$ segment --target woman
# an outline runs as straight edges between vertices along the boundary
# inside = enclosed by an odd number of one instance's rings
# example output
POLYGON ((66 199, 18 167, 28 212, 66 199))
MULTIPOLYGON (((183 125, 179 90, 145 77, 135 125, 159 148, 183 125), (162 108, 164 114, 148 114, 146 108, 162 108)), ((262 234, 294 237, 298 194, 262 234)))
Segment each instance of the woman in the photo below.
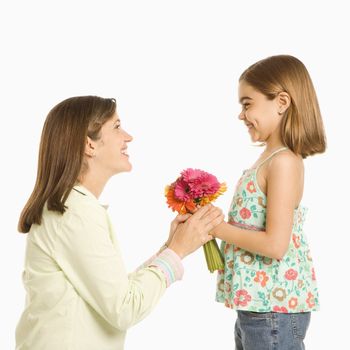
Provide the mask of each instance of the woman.
POLYGON ((28 232, 24 274, 23 278, 27 293, 26 306, 16 330, 16 349, 47 350, 81 349, 92 350, 123 349, 126 330, 146 316, 156 304, 168 286, 182 277, 183 271, 181 259, 197 249, 213 237, 208 233, 224 220, 220 210, 209 205, 200 209, 193 215, 177 216, 171 225, 169 239, 159 252, 134 273, 127 275, 110 220, 104 207, 99 204, 98 198, 107 182, 114 174, 131 170, 127 149, 127 145, 133 138, 121 128, 121 123, 116 111, 115 100, 92 96, 70 98, 60 103, 50 111, 44 125, 40 147, 37 179, 33 192, 23 210, 19 222, 19 232, 28 232))

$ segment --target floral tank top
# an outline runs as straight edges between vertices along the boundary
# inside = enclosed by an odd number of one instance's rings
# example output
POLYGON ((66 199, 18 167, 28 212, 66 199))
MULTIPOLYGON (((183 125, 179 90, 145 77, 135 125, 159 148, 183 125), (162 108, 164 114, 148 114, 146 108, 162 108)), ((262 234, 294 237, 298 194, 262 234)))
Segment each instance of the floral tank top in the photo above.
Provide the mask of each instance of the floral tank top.
MULTIPOLYGON (((294 212, 294 218, 291 238, 288 249, 282 260, 278 260, 252 253, 222 241, 221 248, 225 261, 224 270, 218 270, 216 301, 224 303, 226 307, 255 312, 273 312, 292 313, 314 311, 319 310, 319 299, 312 259, 303 228, 307 208, 300 206, 294 212)), ((250 230, 263 231, 266 225, 266 195, 261 191, 257 182, 257 172, 260 166, 276 154, 287 148, 283 148, 276 151, 255 168, 245 170, 237 185, 235 193, 228 214, 228 223, 238 227, 250 230)))

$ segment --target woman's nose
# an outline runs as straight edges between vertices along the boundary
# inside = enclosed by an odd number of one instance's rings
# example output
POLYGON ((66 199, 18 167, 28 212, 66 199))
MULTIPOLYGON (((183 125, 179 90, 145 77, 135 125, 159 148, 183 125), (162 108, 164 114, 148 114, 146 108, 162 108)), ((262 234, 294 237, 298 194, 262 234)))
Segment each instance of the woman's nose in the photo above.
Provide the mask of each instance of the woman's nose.
POLYGON ((238 118, 240 120, 244 120, 245 119, 245 115, 243 110, 239 113, 238 118))

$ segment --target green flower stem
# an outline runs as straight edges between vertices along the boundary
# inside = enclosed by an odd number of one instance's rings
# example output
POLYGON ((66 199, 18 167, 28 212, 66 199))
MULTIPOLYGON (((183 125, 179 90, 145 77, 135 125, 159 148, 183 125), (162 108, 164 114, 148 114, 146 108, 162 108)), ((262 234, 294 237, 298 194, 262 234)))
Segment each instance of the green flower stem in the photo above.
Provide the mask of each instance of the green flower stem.
POLYGON ((203 245, 206 260, 208 268, 211 273, 215 271, 215 270, 219 270, 224 269, 224 260, 221 253, 217 243, 215 239, 212 239, 212 240, 203 245))

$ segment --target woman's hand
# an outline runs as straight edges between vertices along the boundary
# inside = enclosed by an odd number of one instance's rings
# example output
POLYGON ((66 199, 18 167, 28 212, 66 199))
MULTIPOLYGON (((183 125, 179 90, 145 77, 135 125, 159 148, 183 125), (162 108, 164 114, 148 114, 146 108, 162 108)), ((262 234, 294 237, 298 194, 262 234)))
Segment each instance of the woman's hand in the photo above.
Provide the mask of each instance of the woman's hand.
POLYGON ((175 232, 179 224, 184 222, 192 215, 190 214, 182 214, 184 215, 178 214, 172 222, 171 221, 169 236, 167 242, 164 244, 168 247, 173 238, 175 232))
POLYGON ((182 215, 182 217, 189 215, 188 219, 182 222, 182 218, 175 219, 172 223, 175 227, 171 240, 168 247, 177 253, 182 258, 190 254, 213 238, 210 234, 210 231, 214 229, 218 225, 224 221, 224 216, 222 210, 209 204, 198 209, 194 214, 190 215, 191 214, 182 215))

